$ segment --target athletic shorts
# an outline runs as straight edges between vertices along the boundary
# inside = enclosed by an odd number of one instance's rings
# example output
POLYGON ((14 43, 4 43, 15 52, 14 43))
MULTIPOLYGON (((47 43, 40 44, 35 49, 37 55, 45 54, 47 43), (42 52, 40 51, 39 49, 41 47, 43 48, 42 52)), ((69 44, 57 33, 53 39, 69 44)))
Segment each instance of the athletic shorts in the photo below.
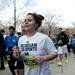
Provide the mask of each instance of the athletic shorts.
POLYGON ((23 60, 17 60, 17 69, 21 69, 20 70, 24 69, 24 64, 23 60))

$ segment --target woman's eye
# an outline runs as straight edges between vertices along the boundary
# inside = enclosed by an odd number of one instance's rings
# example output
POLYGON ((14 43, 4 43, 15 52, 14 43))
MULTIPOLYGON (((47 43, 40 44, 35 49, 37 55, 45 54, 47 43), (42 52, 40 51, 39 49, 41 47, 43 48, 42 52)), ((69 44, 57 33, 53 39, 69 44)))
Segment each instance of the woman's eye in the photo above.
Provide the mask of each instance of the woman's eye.
POLYGON ((27 20, 30 22, 33 20, 29 19, 27 20))
POLYGON ((34 19, 25 19, 24 22, 30 22, 34 19))

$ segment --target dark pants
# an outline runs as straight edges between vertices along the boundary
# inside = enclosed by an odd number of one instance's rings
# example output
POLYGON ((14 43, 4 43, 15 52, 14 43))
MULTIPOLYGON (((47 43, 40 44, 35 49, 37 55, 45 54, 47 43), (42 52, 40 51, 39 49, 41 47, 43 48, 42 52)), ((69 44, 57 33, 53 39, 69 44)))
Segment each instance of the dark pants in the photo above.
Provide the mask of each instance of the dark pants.
POLYGON ((9 55, 10 57, 8 60, 8 62, 9 68, 12 74, 12 75, 16 75, 15 70, 15 65, 16 59, 12 56, 14 55, 9 55))
POLYGON ((24 64, 23 60, 17 60, 17 74, 20 75, 24 75, 24 64))
POLYGON ((17 60, 17 69, 22 70, 24 69, 24 64, 23 60, 17 60))
POLYGON ((75 54, 75 48, 72 48, 73 52, 74 56, 75 54))
POLYGON ((10 71, 11 71, 12 75, 16 75, 15 70, 15 64, 16 60, 13 56, 12 47, 8 47, 7 56, 8 63, 10 71))
POLYGON ((4 63, 3 54, 0 54, 0 63, 1 69, 5 69, 4 63))
POLYGON ((67 47, 69 54, 71 51, 71 47, 69 43, 67 46, 67 47))
POLYGON ((8 50, 7 55, 11 55, 9 56, 11 57, 8 56, 8 62, 9 68, 12 74, 12 75, 16 75, 15 70, 15 69, 24 70, 24 64, 22 60, 21 61, 14 58, 12 52, 12 47, 8 47, 8 50), (15 62, 17 62, 16 66, 15 67, 15 62))

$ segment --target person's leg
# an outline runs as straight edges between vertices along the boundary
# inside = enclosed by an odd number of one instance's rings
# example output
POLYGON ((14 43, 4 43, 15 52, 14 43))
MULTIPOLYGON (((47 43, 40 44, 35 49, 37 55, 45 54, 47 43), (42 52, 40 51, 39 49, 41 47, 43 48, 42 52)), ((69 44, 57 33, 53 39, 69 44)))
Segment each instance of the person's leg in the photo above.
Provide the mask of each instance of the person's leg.
POLYGON ((9 68, 12 74, 12 75, 16 75, 14 68, 15 60, 14 60, 12 55, 10 55, 10 60, 8 60, 8 62, 9 68))
POLYGON ((1 70, 4 70, 5 69, 4 62, 3 55, 1 55, 1 70))
POLYGON ((3 55, 5 60, 7 60, 6 53, 6 51, 3 55))
POLYGON ((62 46, 62 47, 65 59, 65 63, 68 63, 68 54, 67 45, 66 45, 62 46))
POLYGON ((58 66, 62 66, 62 61, 63 57, 62 54, 59 54, 58 57, 59 59, 58 66))
POLYGON ((17 71, 18 75, 24 75, 24 62, 21 60, 17 60, 17 71))
POLYGON ((67 53, 64 53, 66 60, 68 58, 67 53))
POLYGON ((71 51, 70 44, 67 45, 68 52, 69 56, 71 51))
POLYGON ((61 63, 63 58, 61 54, 60 53, 60 61, 61 63))
POLYGON ((59 58, 58 66, 61 66, 62 65, 62 61, 63 57, 62 58, 63 52, 63 50, 61 46, 59 46, 58 49, 58 60, 59 58))
POLYGON ((73 48, 73 53, 75 56, 75 48, 73 48))

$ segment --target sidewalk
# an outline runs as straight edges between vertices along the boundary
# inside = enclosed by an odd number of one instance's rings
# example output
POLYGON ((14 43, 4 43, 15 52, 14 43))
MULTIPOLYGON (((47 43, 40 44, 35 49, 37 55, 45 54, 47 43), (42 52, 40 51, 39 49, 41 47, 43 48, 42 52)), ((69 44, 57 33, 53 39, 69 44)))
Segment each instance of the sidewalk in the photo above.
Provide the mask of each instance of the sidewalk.
MULTIPOLYGON (((52 75, 75 75, 75 59, 73 55, 72 55, 68 56, 68 58, 69 62, 67 63, 65 63, 65 58, 63 61, 63 73, 60 66, 57 66, 57 63, 55 59, 53 62, 52 64, 51 62, 52 71, 52 75)), ((0 75, 11 75, 11 71, 10 73, 9 69, 7 64, 5 70, 0 71, 0 75)))
POLYGON ((0 70, 0 75, 12 75, 10 71, 9 70, 8 65, 5 65, 6 69, 5 67, 5 70, 0 70))
POLYGON ((66 63, 64 58, 63 63, 63 71, 62 73, 62 69, 60 65, 59 67, 55 61, 52 65, 52 75, 75 75, 75 58, 73 54, 72 53, 69 57, 68 55, 68 61, 70 62, 66 63))

